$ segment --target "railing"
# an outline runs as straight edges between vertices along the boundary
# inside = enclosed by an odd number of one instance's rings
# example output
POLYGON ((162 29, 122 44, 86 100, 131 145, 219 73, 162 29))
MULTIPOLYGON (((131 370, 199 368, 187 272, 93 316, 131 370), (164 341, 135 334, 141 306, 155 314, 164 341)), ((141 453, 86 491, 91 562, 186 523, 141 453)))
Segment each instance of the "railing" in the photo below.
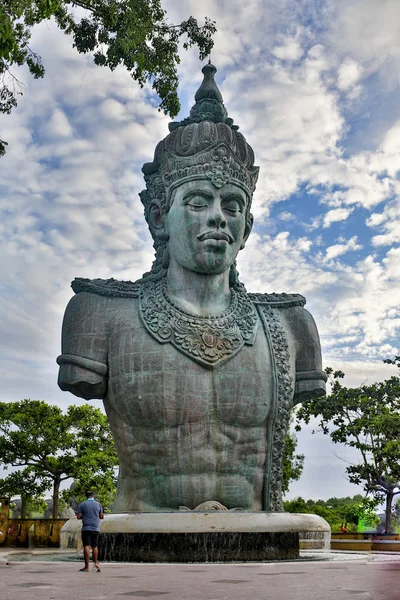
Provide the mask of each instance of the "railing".
POLYGON ((60 531, 63 525, 69 519, 29 519, 31 518, 23 519, 2 519, 0 522, 0 546, 33 547, 60 547, 60 531))
POLYGON ((394 534, 360 533, 332 533, 331 538, 331 550, 352 551, 372 551, 395 552, 400 552, 400 535, 394 534))

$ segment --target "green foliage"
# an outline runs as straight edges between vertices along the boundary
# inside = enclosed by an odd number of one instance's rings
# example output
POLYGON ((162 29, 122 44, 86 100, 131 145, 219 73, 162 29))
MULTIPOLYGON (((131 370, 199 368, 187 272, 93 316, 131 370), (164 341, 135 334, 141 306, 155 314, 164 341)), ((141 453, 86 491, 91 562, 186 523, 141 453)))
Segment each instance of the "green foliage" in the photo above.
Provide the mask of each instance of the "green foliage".
POLYGON ((377 503, 364 498, 360 495, 356 495, 352 498, 348 497, 342 498, 331 498, 326 501, 320 500, 305 500, 301 497, 288 501, 284 501, 284 508, 286 512, 317 514, 326 520, 329 524, 333 532, 339 532, 342 524, 347 524, 348 531, 357 531, 360 527, 374 529, 379 521, 379 519, 376 514, 377 503))
MULTIPOLYGON (((44 77, 45 70, 40 57, 29 46, 32 27, 47 19, 54 18, 59 28, 73 37, 73 46, 81 53, 92 52, 96 65, 105 66, 113 70, 119 65, 124 66, 141 86, 148 80, 160 98, 160 109, 174 117, 179 111, 177 66, 180 62, 179 53, 179 43, 183 39, 183 49, 197 45, 200 61, 209 55, 213 46, 212 37, 216 30, 214 22, 206 18, 204 26, 199 26, 196 19, 191 17, 177 25, 170 24, 159 0, 0 0, 0 112, 9 113, 17 103, 17 96, 22 93, 21 85, 9 71, 13 65, 27 65, 30 72, 35 78, 44 77), (86 15, 79 20, 75 15, 74 7, 80 7, 86 9, 86 15)), ((6 142, 0 139, 0 156, 4 154, 6 142)))
POLYGON ((400 499, 398 499, 394 506, 393 511, 392 519, 394 531, 399 534, 400 532, 400 499))
POLYGON ((312 512, 308 504, 303 498, 300 496, 293 500, 288 500, 284 501, 284 511, 292 513, 303 513, 307 514, 312 512))
MULTIPOLYGON (((283 465, 282 490, 284 495, 288 492, 290 483, 292 481, 297 481, 300 477, 302 473, 304 464, 304 454, 296 454, 295 452, 297 445, 297 436, 292 432, 288 431, 286 435, 284 452, 283 465)), ((292 417, 291 422, 294 421, 292 417)))
POLYGON ((48 510, 48 505, 44 498, 40 497, 35 498, 31 498, 27 500, 27 513, 30 518, 36 518, 43 517, 45 512, 48 510))
POLYGON ((69 506, 71 501, 80 503, 86 500, 86 491, 90 490, 94 491, 96 499, 100 502, 103 507, 105 512, 110 512, 110 506, 115 497, 116 491, 117 478, 114 469, 109 469, 108 471, 99 473, 89 472, 83 469, 74 477, 74 485, 70 488, 62 491, 62 498, 69 506))
MULTIPOLYGON (((392 377, 385 381, 368 385, 363 385, 358 388, 346 388, 338 381, 344 377, 343 372, 326 369, 327 374, 332 378, 332 389, 330 395, 305 402, 297 414, 298 423, 296 429, 300 429, 300 422, 309 423, 312 417, 319 419, 319 426, 324 434, 329 434, 334 443, 340 443, 357 449, 360 454, 360 462, 347 467, 348 478, 352 483, 363 486, 365 492, 377 501, 386 500, 386 520, 385 531, 390 532, 393 499, 400 491, 400 377, 392 377)), ((399 356, 392 360, 388 359, 386 363, 399 364, 399 356)))
POLYGON ((31 509, 35 510, 43 504, 42 495, 50 487, 51 479, 43 477, 39 482, 36 475, 29 466, 22 470, 12 472, 5 478, 0 480, 0 496, 7 496, 12 497, 17 496, 21 496, 21 515, 24 519, 31 509))
POLYGON ((89 405, 79 406, 69 406, 65 415, 59 407, 50 405, 38 400, 23 400, 19 402, 7 403, 0 403, 0 463, 4 464, 6 470, 9 465, 22 468, 21 478, 28 473, 34 476, 35 484, 48 489, 52 484, 53 490, 53 517, 58 516, 60 485, 62 481, 72 478, 86 487, 95 483, 104 485, 106 489, 111 490, 112 481, 115 486, 115 468, 118 463, 113 440, 106 416, 99 410, 89 405))

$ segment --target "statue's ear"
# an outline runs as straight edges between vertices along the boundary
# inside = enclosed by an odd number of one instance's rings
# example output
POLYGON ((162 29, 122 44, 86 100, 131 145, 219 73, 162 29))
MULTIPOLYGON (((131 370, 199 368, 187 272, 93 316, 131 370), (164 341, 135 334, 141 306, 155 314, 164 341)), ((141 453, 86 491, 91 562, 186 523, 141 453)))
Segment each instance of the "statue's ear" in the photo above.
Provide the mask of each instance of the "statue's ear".
POLYGON ((152 200, 149 211, 149 225, 152 232, 158 237, 162 237, 165 233, 164 222, 164 218, 162 209, 161 205, 158 200, 152 200))
POLYGON ((246 221, 245 231, 244 232, 242 244, 241 243, 240 249, 243 249, 251 232, 253 225, 254 220, 253 216, 250 212, 246 221))

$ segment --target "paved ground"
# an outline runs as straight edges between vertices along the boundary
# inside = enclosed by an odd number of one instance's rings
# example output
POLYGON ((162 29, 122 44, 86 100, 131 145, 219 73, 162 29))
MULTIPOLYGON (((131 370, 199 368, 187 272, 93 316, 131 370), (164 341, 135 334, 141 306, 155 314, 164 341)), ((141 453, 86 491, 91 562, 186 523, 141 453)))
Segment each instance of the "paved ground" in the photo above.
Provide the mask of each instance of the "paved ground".
POLYGON ((307 560, 275 563, 219 564, 101 564, 101 573, 79 573, 81 563, 68 561, 60 562, 47 562, 49 555, 41 554, 20 556, 1 552, 0 557, 0 600, 121 600, 125 598, 141 598, 175 600, 400 600, 400 555, 342 554, 331 555, 331 561, 307 560), (34 562, 23 559, 35 558, 34 562))

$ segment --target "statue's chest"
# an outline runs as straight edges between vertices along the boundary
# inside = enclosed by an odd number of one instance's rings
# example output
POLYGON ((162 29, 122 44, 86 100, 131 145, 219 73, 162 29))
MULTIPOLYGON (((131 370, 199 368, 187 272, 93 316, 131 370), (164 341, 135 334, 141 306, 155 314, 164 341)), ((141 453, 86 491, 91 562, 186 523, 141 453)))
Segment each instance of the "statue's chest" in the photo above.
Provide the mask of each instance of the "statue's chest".
POLYGON ((178 350, 174 345, 160 343, 150 335, 136 314, 126 322, 114 330, 109 346, 109 382, 106 403, 125 420, 136 426, 158 427, 183 425, 188 427, 219 422, 228 425, 242 425, 248 427, 262 426, 268 415, 272 400, 273 388, 272 361, 269 344, 261 325, 257 329, 253 345, 244 345, 237 354, 211 369, 203 366, 178 350))
POLYGON ((193 361, 208 369, 215 369, 239 353, 245 345, 252 345, 256 336, 258 321, 256 309, 245 292, 231 290, 231 302, 229 307, 224 313, 217 315, 197 315, 185 312, 172 301, 168 293, 166 279, 156 283, 148 282, 141 287, 139 303, 139 308, 141 321, 149 335, 161 344, 171 344, 180 352, 193 361))

